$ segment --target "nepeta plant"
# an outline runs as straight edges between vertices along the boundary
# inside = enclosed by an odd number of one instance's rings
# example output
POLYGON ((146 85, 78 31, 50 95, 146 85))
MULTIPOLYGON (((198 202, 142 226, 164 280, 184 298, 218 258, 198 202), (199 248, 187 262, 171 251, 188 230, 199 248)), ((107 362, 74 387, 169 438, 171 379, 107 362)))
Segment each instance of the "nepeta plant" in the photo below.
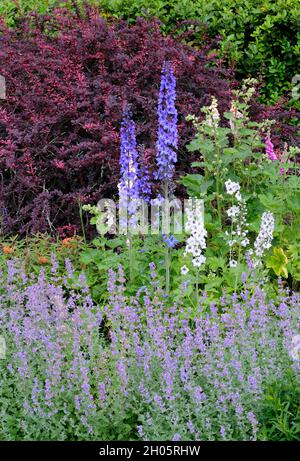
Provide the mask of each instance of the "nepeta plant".
POLYGON ((260 422, 258 417, 263 400, 266 386, 275 379, 280 379, 287 369, 292 367, 297 375, 300 370, 299 359, 290 359, 290 350, 294 350, 295 335, 300 325, 300 300, 298 294, 290 294, 280 287, 278 297, 272 301, 268 300, 262 288, 248 281, 239 295, 223 296, 217 304, 213 303, 206 309, 206 297, 204 293, 191 320, 191 312, 181 305, 166 306, 163 292, 157 287, 156 274, 152 265, 151 272, 153 288, 142 288, 134 299, 124 296, 124 280, 122 269, 118 274, 111 272, 109 286, 111 298, 104 311, 113 331, 111 337, 113 350, 119 364, 124 395, 129 398, 132 391, 138 398, 142 412, 139 417, 138 434, 145 440, 254 440, 259 438, 260 422))
POLYGON ((115 440, 119 438, 127 439, 135 436, 135 418, 132 419, 134 426, 128 424, 132 416, 124 395, 121 391, 120 376, 121 371, 112 349, 106 341, 102 330, 103 320, 103 311, 92 302, 84 274, 80 274, 74 283, 74 268, 67 260, 65 275, 59 276, 57 270, 57 261, 52 257, 52 277, 46 277, 43 269, 38 276, 27 276, 19 260, 10 260, 1 275, 0 304, 0 332, 6 341, 7 349, 6 357, 0 361, 1 380, 0 385, 0 440, 115 440))
POLYGON ((133 297, 125 295, 125 277, 121 266, 117 272, 110 270, 108 288, 109 298, 102 308, 92 303, 83 273, 74 281, 74 270, 67 260, 65 277, 58 276, 56 261, 53 257, 52 276, 47 279, 43 271, 37 276, 27 276, 19 260, 10 260, 1 275, 0 302, 0 331, 6 342, 6 357, 0 360, 0 440, 125 440, 141 438, 147 440, 251 440, 260 439, 261 419, 265 391, 276 379, 278 383, 289 369, 298 377, 300 370, 298 349, 300 321, 300 299, 298 293, 290 293, 279 285, 277 296, 269 301, 262 287, 249 279, 239 294, 225 295, 217 302, 207 306, 206 294, 202 293, 197 309, 192 311, 188 303, 169 304, 158 282, 154 265, 150 269, 152 283, 138 290, 133 297))

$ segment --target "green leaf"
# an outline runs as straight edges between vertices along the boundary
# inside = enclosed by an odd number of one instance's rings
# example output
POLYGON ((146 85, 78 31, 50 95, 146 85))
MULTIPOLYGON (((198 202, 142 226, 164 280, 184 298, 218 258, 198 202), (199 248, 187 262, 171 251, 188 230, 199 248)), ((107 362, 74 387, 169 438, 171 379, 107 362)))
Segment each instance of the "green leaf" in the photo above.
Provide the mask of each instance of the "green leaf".
POLYGON ((273 270, 277 276, 282 276, 285 278, 289 277, 288 276, 288 271, 287 267, 288 259, 284 252, 282 248, 276 246, 273 250, 273 256, 270 257, 267 262, 267 267, 273 269, 273 270))
POLYGON ((188 194, 192 196, 197 196, 200 194, 205 194, 210 186, 214 183, 214 180, 206 180, 203 175, 197 174, 190 174, 181 179, 181 181, 180 181, 187 189, 188 194))

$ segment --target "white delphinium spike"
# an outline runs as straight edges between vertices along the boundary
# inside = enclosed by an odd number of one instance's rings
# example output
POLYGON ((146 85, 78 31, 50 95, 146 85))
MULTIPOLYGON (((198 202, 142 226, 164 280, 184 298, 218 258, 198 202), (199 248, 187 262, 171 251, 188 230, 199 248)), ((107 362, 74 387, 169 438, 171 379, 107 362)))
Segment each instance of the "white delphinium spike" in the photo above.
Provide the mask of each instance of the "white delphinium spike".
MULTIPOLYGON (((247 229, 248 225, 246 218, 247 212, 246 204, 240 192, 240 184, 229 179, 225 182, 225 186, 226 192, 236 200, 237 204, 231 206, 227 211, 227 215, 231 220, 232 225, 231 228, 231 237, 228 242, 230 249, 230 255, 229 266, 233 268, 237 266, 237 261, 233 257, 234 251, 234 247, 241 247, 245 248, 250 243, 247 237, 248 231, 247 229)), ((240 253, 240 250, 237 252, 240 253)))
POLYGON ((202 202, 200 205, 197 200, 195 205, 193 202, 193 206, 186 209, 187 219, 187 231, 191 233, 187 240, 187 243, 184 254, 191 254, 193 258, 192 262, 194 266, 199 268, 201 265, 205 263, 206 259, 202 252, 206 247, 206 242, 207 232, 204 227, 202 202))
POLYGON ((262 257, 266 250, 270 248, 272 244, 274 228, 275 223, 273 214, 270 212, 265 212, 262 214, 260 230, 254 244, 254 263, 257 265, 260 261, 262 257))
POLYGON ((230 179, 225 182, 225 185, 226 191, 229 195, 233 195, 238 193, 239 191, 240 193, 240 184, 236 182, 230 180, 230 179))

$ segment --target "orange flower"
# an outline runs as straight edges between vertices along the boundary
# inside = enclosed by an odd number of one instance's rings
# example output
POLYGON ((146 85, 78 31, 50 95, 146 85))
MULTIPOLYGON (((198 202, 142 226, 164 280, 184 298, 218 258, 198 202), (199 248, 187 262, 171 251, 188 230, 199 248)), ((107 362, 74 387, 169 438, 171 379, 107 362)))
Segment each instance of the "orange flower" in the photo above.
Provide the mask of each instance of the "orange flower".
POLYGON ((68 237, 70 238, 64 238, 61 243, 63 245, 61 246, 70 247, 74 247, 76 242, 75 241, 73 237, 68 237))
POLYGON ((2 245, 2 249, 3 253, 8 255, 13 253, 14 252, 14 248, 10 247, 6 245, 2 245))
POLYGON ((38 262, 41 264, 47 264, 49 263, 49 259, 47 257, 39 256, 38 258, 38 262))

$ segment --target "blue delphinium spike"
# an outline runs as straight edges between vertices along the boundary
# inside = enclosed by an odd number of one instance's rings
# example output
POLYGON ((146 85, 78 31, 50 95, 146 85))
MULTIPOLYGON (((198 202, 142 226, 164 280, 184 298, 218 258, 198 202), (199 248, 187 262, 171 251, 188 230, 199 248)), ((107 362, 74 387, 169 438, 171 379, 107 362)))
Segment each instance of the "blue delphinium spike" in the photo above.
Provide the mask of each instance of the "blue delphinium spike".
POLYGON ((172 178, 175 164, 177 160, 178 135, 177 126, 177 111, 175 106, 176 94, 176 82, 172 68, 169 62, 167 61, 163 63, 160 89, 158 107, 158 138, 156 146, 156 158, 158 167, 158 171, 155 175, 156 179, 163 181, 170 181, 172 178))

